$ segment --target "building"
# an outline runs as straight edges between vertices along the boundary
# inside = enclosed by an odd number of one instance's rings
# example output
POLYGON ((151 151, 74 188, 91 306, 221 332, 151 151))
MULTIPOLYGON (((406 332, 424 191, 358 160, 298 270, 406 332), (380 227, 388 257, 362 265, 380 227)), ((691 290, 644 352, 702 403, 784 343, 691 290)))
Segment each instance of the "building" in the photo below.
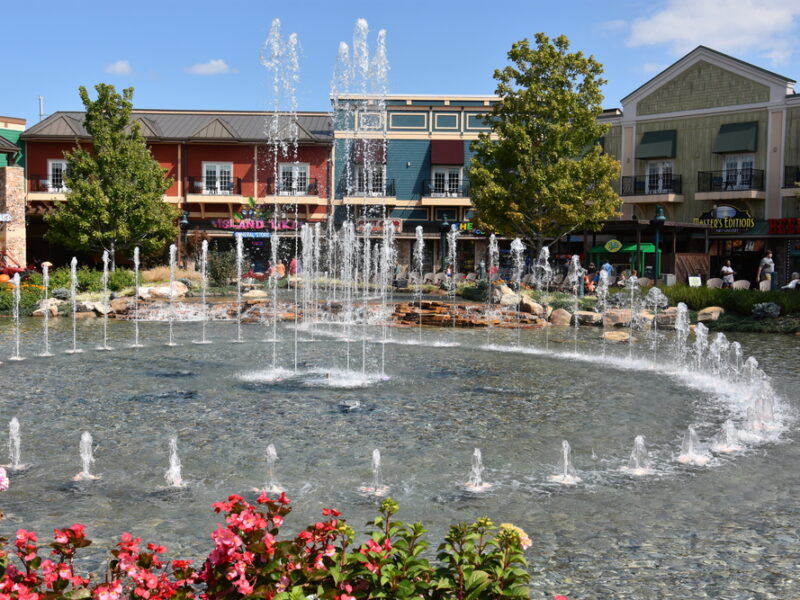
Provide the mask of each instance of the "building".
MULTIPOLYGON (((233 240, 233 233, 242 233, 252 247, 262 246, 274 226, 291 235, 304 223, 326 219, 329 209, 329 161, 332 140, 330 114, 307 112, 297 114, 296 145, 285 140, 295 140, 290 117, 267 112, 156 110, 136 110, 131 119, 138 124, 154 156, 173 181, 163 199, 182 210, 184 233, 202 232, 217 240, 233 240), (284 151, 275 151, 279 144, 269 140, 284 140, 284 151), (271 137, 266 133, 276 124, 271 137)), ((62 249, 50 247, 43 237, 46 227, 42 217, 65 197, 64 174, 67 165, 63 155, 78 144, 89 147, 91 140, 83 125, 84 112, 56 112, 29 129, 22 136, 26 149, 26 181, 30 253, 49 257, 55 262, 63 262, 67 257, 62 249)))
POLYGON ((24 153, 19 141, 20 135, 24 132, 26 120, 17 118, 0 116, 0 249, 2 256, 2 262, 10 266, 24 268, 27 264, 26 248, 25 195, 23 163, 24 165, 24 153))

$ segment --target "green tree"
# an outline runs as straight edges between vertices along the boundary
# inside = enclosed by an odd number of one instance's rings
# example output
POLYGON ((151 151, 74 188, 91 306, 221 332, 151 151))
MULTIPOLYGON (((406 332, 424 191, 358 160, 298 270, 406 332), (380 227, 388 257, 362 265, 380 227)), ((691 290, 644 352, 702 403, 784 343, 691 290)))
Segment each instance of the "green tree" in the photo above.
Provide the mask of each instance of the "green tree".
POLYGON ((501 99, 484 119, 492 130, 492 135, 484 134, 471 146, 474 154, 469 170, 471 199, 477 210, 477 221, 484 229, 526 240, 538 251, 548 239, 553 242, 579 229, 599 229, 603 220, 617 216, 621 201, 610 185, 619 177, 619 164, 615 159, 603 153, 598 141, 608 128, 597 120, 602 112, 602 65, 592 57, 586 57, 580 52, 570 53, 568 38, 560 36, 551 41, 546 35, 538 32, 534 49, 526 38, 513 44, 507 56, 512 64, 493 74, 498 83, 496 93, 501 99))
POLYGON ((145 255, 162 250, 166 243, 176 236, 177 210, 163 201, 163 196, 173 181, 165 177, 165 171, 152 156, 137 123, 131 123, 133 88, 124 89, 121 96, 113 86, 101 83, 95 86, 98 98, 92 101, 85 87, 78 88, 86 111, 84 126, 92 138, 92 147, 88 150, 78 145, 70 152, 64 153, 67 164, 65 182, 67 189, 65 202, 45 218, 48 225, 47 239, 76 250, 98 252, 108 250, 113 259, 117 251, 130 251, 137 245, 145 255))

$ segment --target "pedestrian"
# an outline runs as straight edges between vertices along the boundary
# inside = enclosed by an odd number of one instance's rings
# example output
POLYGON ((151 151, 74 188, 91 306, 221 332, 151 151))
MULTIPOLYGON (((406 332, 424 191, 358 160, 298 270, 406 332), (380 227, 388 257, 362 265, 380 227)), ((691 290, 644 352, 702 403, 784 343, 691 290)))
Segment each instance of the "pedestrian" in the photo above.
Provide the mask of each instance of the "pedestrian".
POLYGON ((775 267, 773 259, 773 254, 771 250, 766 250, 764 257, 760 261, 757 271, 756 278, 757 281, 770 281, 770 289, 774 290, 777 289, 777 280, 775 277, 775 267))
POLYGON ((791 290, 800 291, 800 273, 794 271, 791 276, 792 278, 790 282, 785 285, 780 288, 786 290, 791 290))
POLYGON ((720 272, 722 279, 722 288, 731 288, 734 281, 734 277, 736 273, 732 268, 731 264, 731 260, 727 259, 725 262, 720 272))
POLYGON ((298 271, 298 261, 296 256, 291 259, 291 260, 289 264, 289 274, 292 275, 296 275, 298 271))
POLYGON ((601 269, 605 271, 610 279, 613 275, 614 273, 614 269, 613 267, 607 259, 601 267, 601 269))

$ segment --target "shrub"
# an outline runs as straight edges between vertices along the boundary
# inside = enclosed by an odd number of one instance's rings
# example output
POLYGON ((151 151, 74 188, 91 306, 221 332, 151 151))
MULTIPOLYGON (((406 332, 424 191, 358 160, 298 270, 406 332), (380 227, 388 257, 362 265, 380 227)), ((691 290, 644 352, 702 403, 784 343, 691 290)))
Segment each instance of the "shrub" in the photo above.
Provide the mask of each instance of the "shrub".
POLYGON ((71 598, 185 600, 198 596, 211 600, 237 600, 244 597, 280 600, 304 600, 310 597, 333 600, 353 600, 371 598, 419 599, 423 600, 529 598, 527 566, 523 552, 531 543, 524 531, 510 524, 495 525, 488 518, 453 526, 438 548, 437 565, 422 556, 427 546, 422 523, 407 524, 391 520, 399 506, 389 498, 382 502, 366 543, 355 545, 355 533, 335 509, 323 509, 323 519, 290 537, 279 539, 280 530, 291 509, 284 494, 273 500, 262 494, 254 505, 235 495, 213 505, 216 512, 223 513, 226 521, 211 534, 215 546, 199 570, 186 560, 163 561, 166 548, 152 543, 142 548, 140 539, 125 533, 116 545, 104 576, 83 577, 75 571, 74 560, 78 550, 91 544, 82 525, 56 530, 46 560, 42 560, 36 534, 22 529, 16 531, 15 554, 22 568, 12 564, 10 553, 0 550, 0 590, 9 590, 10 598, 71 598))
POLYGON ((233 248, 228 250, 209 252, 207 272, 210 283, 215 286, 220 287, 229 285, 230 281, 235 279, 237 271, 236 268, 236 253, 233 248))
MULTIPOLYGON (((78 268, 76 272, 77 278, 77 289, 79 293, 88 292, 102 292, 102 271, 90 268, 87 264, 78 268)), ((134 280, 133 271, 126 269, 119 268, 114 271, 109 272, 108 286, 110 291, 119 291, 124 288, 134 286, 134 280)), ((53 290, 61 288, 68 290, 71 288, 71 268, 64 266, 51 271, 49 279, 49 287, 53 290)), ((42 274, 37 272, 30 275, 29 281, 37 285, 43 285, 42 274)))
MULTIPOLYGON (((27 282, 22 282, 20 292, 20 316, 28 316, 37 308, 44 295, 43 290, 40 286, 27 282)), ((15 286, 7 283, 5 284, 0 284, 0 313, 5 314, 13 314, 14 297, 13 297, 15 286)))
POLYGON ((671 305, 675 305, 679 302, 684 302, 691 310, 699 310, 708 306, 720 306, 728 312, 744 316, 751 315, 754 304, 766 302, 772 302, 780 306, 782 314, 800 313, 800 293, 789 291, 771 291, 763 292, 756 290, 715 289, 703 287, 694 288, 683 285, 664 287, 663 291, 669 299, 671 305))
POLYGON ((778 304, 771 302, 764 302, 753 305, 752 310, 752 316, 757 319, 771 318, 774 319, 780 316, 781 309, 778 304))
MULTIPOLYGON (((141 273, 142 282, 151 283, 170 281, 170 269, 168 265, 163 265, 146 270, 141 273)), ((185 279, 189 279, 195 281, 200 281, 201 274, 193 270, 177 268, 176 266, 175 273, 176 280, 185 279)))

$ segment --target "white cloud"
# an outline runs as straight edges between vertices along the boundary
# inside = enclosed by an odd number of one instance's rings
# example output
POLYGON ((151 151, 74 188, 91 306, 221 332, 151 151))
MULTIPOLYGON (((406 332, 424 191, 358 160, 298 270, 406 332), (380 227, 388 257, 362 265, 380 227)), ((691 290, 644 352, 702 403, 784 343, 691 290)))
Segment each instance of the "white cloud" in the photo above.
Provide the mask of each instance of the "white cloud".
POLYGON ((231 73, 236 71, 228 66, 223 59, 211 59, 205 63, 199 63, 186 68, 186 72, 197 75, 214 75, 231 73))
POLYGON ((642 65, 642 70, 645 74, 649 74, 658 73, 666 69, 669 65, 664 64, 660 63, 647 62, 642 65))
POLYGON ((723 52, 738 54, 754 52, 776 65, 785 63, 791 55, 797 35, 794 19, 800 15, 800 3, 796 0, 727 0, 720 2, 713 0, 666 0, 664 7, 648 17, 633 21, 628 44, 632 46, 667 45, 675 55, 684 54, 701 44, 723 52))
POLYGON ((125 60, 119 60, 110 64, 106 65, 105 70, 106 73, 117 75, 128 75, 132 73, 132 68, 129 62, 125 60))
POLYGON ((600 29, 608 33, 615 33, 620 31, 626 28, 627 22, 623 20, 611 20, 600 23, 600 29))

